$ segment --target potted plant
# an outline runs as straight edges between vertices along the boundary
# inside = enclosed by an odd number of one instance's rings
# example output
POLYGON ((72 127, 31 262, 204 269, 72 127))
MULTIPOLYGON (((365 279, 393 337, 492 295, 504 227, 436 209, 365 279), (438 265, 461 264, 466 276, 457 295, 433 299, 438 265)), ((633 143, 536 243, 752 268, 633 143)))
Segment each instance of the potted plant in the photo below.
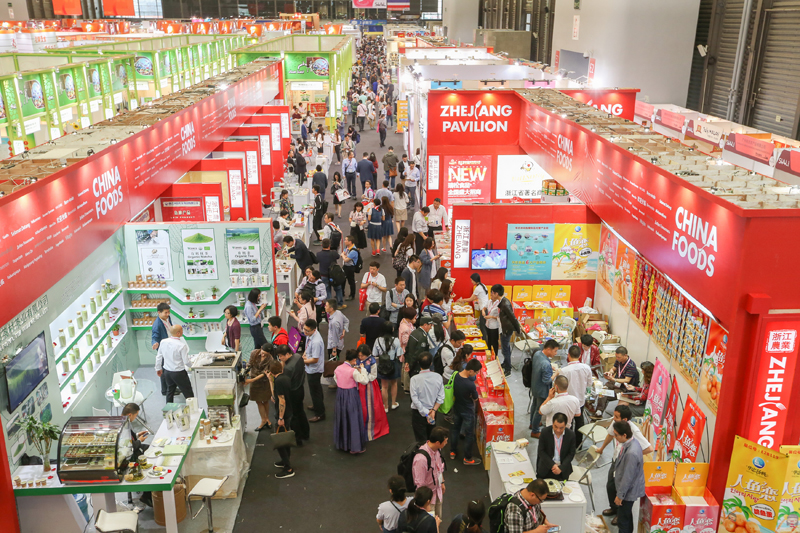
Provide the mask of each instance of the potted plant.
POLYGON ((189 314, 189 318, 195 318, 195 313, 194 315, 193 307, 190 307, 188 312, 189 314))
POLYGON ((185 294, 186 300, 191 300, 192 290, 188 288, 184 288, 183 290, 185 294))
POLYGON ((121 325, 117 324, 112 328, 112 332, 114 336, 119 336, 120 332, 120 326, 121 325))
POLYGON ((60 432, 60 428, 57 426, 48 422, 43 422, 36 417, 31 415, 24 418, 20 424, 21 428, 26 431, 29 438, 43 458, 43 472, 49 472, 51 468, 49 455, 52 444, 59 438, 60 432))
POLYGON ((211 289, 212 295, 212 299, 216 300, 217 299, 217 295, 219 291, 219 290, 216 286, 212 286, 211 289))

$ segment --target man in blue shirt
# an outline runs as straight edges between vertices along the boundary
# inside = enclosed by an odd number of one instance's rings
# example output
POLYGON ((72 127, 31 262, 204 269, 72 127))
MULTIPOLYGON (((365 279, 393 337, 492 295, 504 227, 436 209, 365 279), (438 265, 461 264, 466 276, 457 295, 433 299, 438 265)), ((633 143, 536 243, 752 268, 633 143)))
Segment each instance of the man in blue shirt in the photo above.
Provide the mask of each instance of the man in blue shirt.
MULTIPOLYGON (((173 326, 170 315, 170 306, 166 303, 160 303, 157 307, 157 314, 158 318, 154 321, 151 331, 151 342, 153 351, 157 351, 161 341, 170 337, 168 331, 173 326)), ((166 397, 167 389, 166 376, 162 374, 160 378, 161 384, 161 394, 166 397)))
POLYGON ((354 237, 349 235, 345 237, 345 249, 342 253, 341 256, 343 260, 343 269, 345 273, 346 279, 350 287, 350 295, 345 299, 350 300, 354 300, 356 291, 355 272, 355 266, 357 263, 359 253, 355 245, 354 237))
POLYGON ((422 443, 428 440, 436 423, 435 418, 436 412, 444 400, 444 385, 440 375, 430 371, 433 359, 430 354, 424 354, 419 360, 420 372, 410 379, 410 393, 412 401, 412 427, 416 441, 422 443))
POLYGON ((536 438, 540 438, 542 416, 539 412, 540 407, 548 397, 552 384, 552 379, 553 371, 550 360, 557 355, 559 347, 558 342, 553 339, 549 339, 544 344, 542 348, 535 353, 532 360, 531 390, 533 398, 533 403, 531 407, 531 437, 536 438))
POLYGON ((352 151, 349 151, 346 158, 342 161, 342 172, 346 179, 346 187, 348 192, 351 196, 355 196, 356 192, 356 184, 357 161, 352 151))
POLYGON ((367 181, 374 183, 373 175, 375 172, 375 168, 373 162, 368 159, 370 153, 366 152, 363 152, 363 158, 357 163, 357 171, 362 187, 362 194, 365 194, 367 181))
POLYGON ((325 348, 324 341, 319 333, 317 329, 318 325, 316 320, 310 319, 304 323, 304 332, 307 338, 305 352, 303 355, 308 382, 309 390, 313 404, 312 408, 315 414, 313 418, 309 419, 309 422, 313 423, 325 420, 325 409, 323 391, 321 384, 321 379, 324 369, 325 359, 325 348))

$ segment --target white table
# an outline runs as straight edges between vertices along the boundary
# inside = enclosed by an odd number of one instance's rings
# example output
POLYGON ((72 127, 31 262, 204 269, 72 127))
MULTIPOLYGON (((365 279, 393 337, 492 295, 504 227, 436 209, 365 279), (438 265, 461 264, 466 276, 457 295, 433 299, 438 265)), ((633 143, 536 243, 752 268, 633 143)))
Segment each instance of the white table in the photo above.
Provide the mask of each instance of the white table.
MULTIPOLYGON (((14 489, 17 502, 22 531, 29 533, 50 533, 55 530, 53 524, 58 524, 57 531, 82 533, 86 527, 86 522, 79 510, 73 496, 74 494, 89 493, 93 495, 93 509, 103 508, 106 512, 117 512, 116 494, 141 491, 161 492, 163 499, 167 533, 178 533, 178 528, 173 487, 187 457, 183 456, 177 466, 168 468, 169 472, 160 478, 151 478, 146 476, 145 480, 134 483, 124 481, 119 483, 64 484, 59 480, 54 467, 45 487, 14 489)), ((182 432, 174 423, 172 428, 167 428, 166 420, 162 422, 153 440, 163 438, 190 437, 189 446, 195 439, 202 411, 190 416, 189 430, 182 432)), ((19 467, 12 476, 19 476, 24 480, 42 477, 42 465, 19 467)), ((146 455, 152 455, 156 449, 151 446, 146 455)), ((158 465, 163 459, 153 461, 158 465)))
POLYGON ((184 476, 187 481, 187 492, 191 490, 197 482, 206 477, 219 478, 229 476, 215 498, 236 498, 241 475, 248 465, 246 455, 241 426, 238 430, 230 428, 224 432, 233 435, 232 439, 221 443, 213 439, 209 445, 204 439, 196 438, 190 450, 183 468, 184 476))
MULTIPOLYGON (((572 501, 566 493, 564 501, 549 500, 541 504, 542 510, 550 522, 561 527, 562 532, 583 532, 585 527, 585 519, 587 503, 581 487, 577 482, 569 481, 566 485, 572 489, 571 494, 579 494, 582 501, 578 502, 572 501)), ((489 478, 490 484, 489 489, 492 501, 504 493, 514 493, 526 486, 525 484, 518 485, 510 482, 508 474, 512 472, 523 471, 526 478, 536 479, 535 470, 528 456, 527 449, 522 449, 521 453, 526 457, 526 461, 506 464, 500 464, 496 461, 497 456, 509 457, 509 455, 492 450, 489 478)))

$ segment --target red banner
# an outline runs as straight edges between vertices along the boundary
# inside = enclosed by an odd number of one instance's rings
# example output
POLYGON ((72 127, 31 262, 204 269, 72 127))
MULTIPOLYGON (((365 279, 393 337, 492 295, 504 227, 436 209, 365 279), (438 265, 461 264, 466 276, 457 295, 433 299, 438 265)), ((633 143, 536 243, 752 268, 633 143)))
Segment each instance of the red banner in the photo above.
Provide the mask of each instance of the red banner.
POLYGON ((724 146, 724 150, 737 154, 762 164, 769 165, 775 148, 774 144, 768 141, 761 140, 744 134, 730 133, 724 146))
POLYGON ((136 16, 133 0, 103 0, 103 10, 105 16, 136 16))
POLYGON ((55 16, 56 15, 82 15, 81 0, 53 0, 52 3, 55 16))
POLYGON ((695 297, 724 323, 732 323, 738 305, 735 292, 731 288, 737 285, 740 260, 740 243, 745 226, 744 219, 727 207, 727 202, 716 198, 674 175, 655 166, 607 140, 593 134, 581 126, 546 111, 534 104, 528 103, 526 124, 520 135, 520 145, 544 170, 588 206, 621 235, 659 270, 667 274, 680 286, 695 297))
POLYGON ((7 322, 74 268, 134 215, 143 210, 168 187, 225 139, 250 115, 276 95, 280 78, 280 63, 276 63, 158 123, 38 182, 0 200, 0 302, 0 325, 7 322))
POLYGON ((571 89, 560 89, 561 92, 583 103, 594 107, 604 112, 633 121, 636 104, 636 94, 640 89, 621 89, 617 90, 609 89, 598 89, 594 90, 590 89, 583 90, 571 89))
POLYGON ((682 462, 695 462, 699 449, 706 422, 706 417, 696 402, 689 396, 687 396, 686 402, 676 440, 673 453, 673 458, 682 462))
POLYGON ((491 203, 492 165, 492 156, 484 155, 479 156, 455 155, 453 156, 443 156, 444 168, 442 189, 444 189, 443 198, 446 207, 450 206, 452 202, 475 203, 491 203))
POLYGON ((165 222, 188 221, 205 221, 203 199, 199 197, 195 198, 181 198, 161 197, 161 206, 162 220, 165 222))
POLYGON ((777 450, 783 441, 788 413, 786 405, 790 404, 790 399, 798 352, 798 330, 800 330, 800 316, 762 318, 754 352, 757 363, 757 379, 754 396, 751 400, 751 413, 747 438, 763 446, 777 450))
POLYGON ((487 91, 451 91, 435 90, 428 94, 428 145, 462 145, 479 146, 486 143, 487 135, 491 136, 491 143, 515 145, 518 140, 523 101, 513 92, 487 91))

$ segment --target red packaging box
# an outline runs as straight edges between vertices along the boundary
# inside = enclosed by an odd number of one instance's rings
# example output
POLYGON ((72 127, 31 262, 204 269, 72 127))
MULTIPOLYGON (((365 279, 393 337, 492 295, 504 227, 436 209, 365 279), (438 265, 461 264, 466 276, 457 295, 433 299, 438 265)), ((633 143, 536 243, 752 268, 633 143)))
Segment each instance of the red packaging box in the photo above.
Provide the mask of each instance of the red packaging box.
POLYGON ((668 461, 666 462, 645 462, 644 466, 646 495, 640 499, 639 526, 638 533, 681 533, 683 526, 685 507, 681 502, 679 495, 672 485, 675 477, 675 463, 668 461), (658 501, 660 497, 673 499, 671 503, 662 503, 658 501))

